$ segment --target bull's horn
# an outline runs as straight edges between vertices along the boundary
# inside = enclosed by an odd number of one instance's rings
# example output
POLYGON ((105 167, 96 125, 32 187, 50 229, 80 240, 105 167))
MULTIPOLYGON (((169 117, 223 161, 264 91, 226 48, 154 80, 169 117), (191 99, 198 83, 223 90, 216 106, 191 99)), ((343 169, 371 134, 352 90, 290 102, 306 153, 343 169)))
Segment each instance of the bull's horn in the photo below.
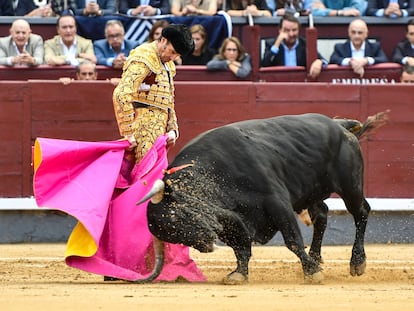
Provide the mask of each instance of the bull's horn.
POLYGON ((162 270, 164 262, 164 242, 158 239, 154 236, 153 235, 154 252, 155 258, 154 267, 151 273, 147 278, 133 281, 133 283, 143 283, 150 282, 156 279, 160 274, 162 270))
POLYGON ((151 198, 151 202, 155 204, 159 203, 162 199, 163 198, 165 185, 163 181, 159 179, 155 181, 152 188, 142 199, 137 202, 137 205, 139 205, 151 198))

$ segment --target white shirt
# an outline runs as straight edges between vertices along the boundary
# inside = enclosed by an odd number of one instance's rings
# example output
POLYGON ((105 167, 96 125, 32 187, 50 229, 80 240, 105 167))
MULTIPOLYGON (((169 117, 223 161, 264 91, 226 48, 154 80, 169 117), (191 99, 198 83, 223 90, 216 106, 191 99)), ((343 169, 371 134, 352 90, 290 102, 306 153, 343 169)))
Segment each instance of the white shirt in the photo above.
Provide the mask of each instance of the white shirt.
POLYGON ((68 48, 63 42, 61 38, 60 39, 60 43, 62 46, 63 52, 66 57, 66 59, 69 64, 74 66, 78 66, 79 65, 79 61, 77 59, 77 44, 76 37, 72 45, 68 48))
MULTIPOLYGON (((349 66, 350 60, 353 58, 357 58, 362 59, 360 58, 365 58, 365 43, 364 41, 359 50, 356 49, 352 43, 353 42, 350 42, 351 52, 351 57, 344 58, 342 61, 341 65, 345 66, 349 66)), ((375 60, 371 57, 366 57, 368 61, 368 64, 371 65, 375 63, 375 60)))

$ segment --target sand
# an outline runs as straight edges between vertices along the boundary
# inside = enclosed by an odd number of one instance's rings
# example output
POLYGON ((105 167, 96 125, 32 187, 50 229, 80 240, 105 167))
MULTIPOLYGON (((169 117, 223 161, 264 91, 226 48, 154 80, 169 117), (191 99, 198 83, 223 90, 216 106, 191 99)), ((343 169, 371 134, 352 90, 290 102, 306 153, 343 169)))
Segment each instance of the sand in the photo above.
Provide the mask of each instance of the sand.
POLYGON ((229 311, 252 310, 305 310, 309 311, 358 310, 370 311, 384 310, 391 311, 414 310, 414 245, 366 245, 367 269, 363 276, 353 278, 349 273, 349 259, 351 255, 351 246, 324 246, 322 250, 324 281, 321 285, 304 285, 303 274, 298 260, 287 248, 280 246, 255 246, 250 264, 250 278, 248 284, 233 286, 223 285, 220 280, 235 268, 235 259, 231 249, 227 247, 222 247, 214 253, 203 254, 191 249, 191 255, 208 279, 207 283, 189 283, 183 282, 167 283, 133 284, 120 281, 112 282, 104 282, 102 276, 92 274, 66 266, 63 259, 65 244, 0 244, 0 302, 1 310, 83 310, 183 310, 202 311, 225 310, 229 311))

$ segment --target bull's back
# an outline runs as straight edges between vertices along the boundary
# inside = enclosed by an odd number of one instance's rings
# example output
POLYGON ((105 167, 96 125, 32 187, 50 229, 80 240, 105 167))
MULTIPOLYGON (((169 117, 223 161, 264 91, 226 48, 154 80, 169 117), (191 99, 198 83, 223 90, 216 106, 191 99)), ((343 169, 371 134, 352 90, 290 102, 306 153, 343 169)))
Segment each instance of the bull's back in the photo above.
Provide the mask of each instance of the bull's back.
POLYGON ((334 160, 342 142, 344 134, 344 130, 328 117, 317 114, 283 116, 266 119, 250 120, 234 123, 208 131, 188 143, 178 154, 171 166, 175 166, 194 161, 196 166, 210 167, 218 173, 225 172, 231 180, 227 180, 226 183, 243 181, 249 188, 263 191, 264 187, 274 188, 281 180, 299 191, 303 191, 311 183, 317 183, 320 175, 328 174, 330 163, 334 160))
POLYGON ((250 120, 238 122, 210 130, 200 135, 188 143, 177 155, 176 159, 192 157, 196 157, 200 160, 204 159, 208 161, 214 160, 218 162, 238 161, 248 161, 252 165, 265 162, 288 162, 294 154, 300 159, 306 157, 310 162, 311 158, 305 155, 320 154, 333 151, 330 145, 335 145, 343 135, 343 130, 328 117, 318 114, 305 114, 301 115, 283 116, 265 119, 250 120))

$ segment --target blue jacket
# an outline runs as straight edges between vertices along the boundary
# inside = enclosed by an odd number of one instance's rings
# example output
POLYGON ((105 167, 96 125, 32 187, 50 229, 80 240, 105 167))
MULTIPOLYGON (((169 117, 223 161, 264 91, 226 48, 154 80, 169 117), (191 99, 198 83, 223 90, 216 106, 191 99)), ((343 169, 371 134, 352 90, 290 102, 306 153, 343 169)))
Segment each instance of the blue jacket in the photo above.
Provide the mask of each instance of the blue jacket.
POLYGON ((0 16, 13 16, 14 14, 13 5, 11 0, 2 0, 0 4, 0 16))
MULTIPOLYGON (((352 57, 352 54, 350 40, 348 40, 344 43, 337 43, 334 47, 334 51, 331 56, 329 63, 341 65, 343 59, 352 57)), ((365 44, 365 57, 371 57, 375 60, 374 64, 388 62, 388 58, 382 49, 380 43, 376 42, 372 43, 366 39, 365 44)))
MULTIPOLYGON (((150 6, 160 9, 160 14, 163 15, 170 14, 170 1, 168 0, 150 0, 149 3, 150 6)), ((141 0, 120 0, 119 9, 119 13, 126 14, 128 14, 127 13, 129 9, 133 9, 140 5, 141 4, 141 0)))
POLYGON ((328 16, 331 10, 338 10, 357 9, 360 13, 362 16, 365 12, 365 0, 322 0, 321 2, 325 5, 326 9, 311 9, 312 14, 315 16, 328 16))
POLYGON ((19 0, 16 9, 16 16, 23 16, 38 8, 38 6, 34 4, 33 0, 19 0))
MULTIPOLYGON (((368 5, 366 13, 367 16, 382 16, 383 14, 383 9, 384 9, 388 6, 389 0, 368 0, 368 5)), ((407 14, 407 16, 413 16, 414 14, 414 0, 398 0, 399 6, 401 10, 405 11, 407 12, 402 14, 407 14)))
MULTIPOLYGON (((115 15, 113 14, 117 13, 116 0, 97 0, 97 2, 101 10, 103 15, 115 15)), ((85 0, 76 0, 76 6, 75 15, 83 15, 83 10, 85 7, 85 0)))
MULTIPOLYGON (((97 64, 102 65, 108 66, 112 66, 113 59, 115 58, 117 54, 113 50, 108 43, 109 42, 105 39, 102 39, 94 41, 94 51, 97 58, 97 64)), ((136 43, 133 41, 128 40, 124 40, 124 44, 122 49, 121 52, 122 53, 127 57, 129 55, 130 51, 136 47, 136 43)))

